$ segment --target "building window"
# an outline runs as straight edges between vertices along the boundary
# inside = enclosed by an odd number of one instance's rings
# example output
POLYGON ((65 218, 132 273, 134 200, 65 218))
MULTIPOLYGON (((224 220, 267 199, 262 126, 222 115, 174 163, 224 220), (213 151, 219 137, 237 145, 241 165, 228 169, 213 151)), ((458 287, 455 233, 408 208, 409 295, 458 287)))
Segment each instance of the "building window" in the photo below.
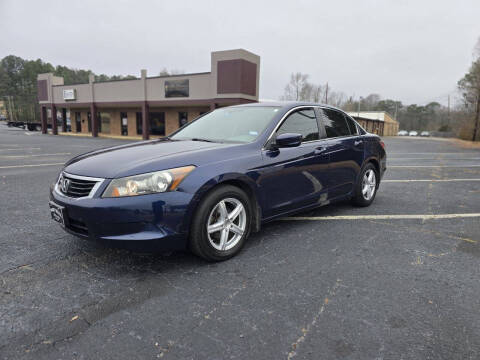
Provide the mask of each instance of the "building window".
POLYGON ((136 127, 137 135, 142 135, 142 112, 136 112, 136 127))
POLYGON ((150 133, 153 135, 159 135, 164 136, 165 134, 165 113, 163 112, 151 112, 149 117, 150 127, 150 133))
POLYGON ((186 112, 178 112, 178 115, 179 127, 181 127, 188 123, 188 113, 186 112))
POLYGON ((121 123, 121 135, 126 136, 128 135, 128 117, 126 112, 122 112, 120 113, 121 123))
POLYGON ((110 113, 108 112, 99 112, 97 115, 97 120, 99 125, 98 127, 98 131, 104 133, 109 134, 110 132, 110 113))

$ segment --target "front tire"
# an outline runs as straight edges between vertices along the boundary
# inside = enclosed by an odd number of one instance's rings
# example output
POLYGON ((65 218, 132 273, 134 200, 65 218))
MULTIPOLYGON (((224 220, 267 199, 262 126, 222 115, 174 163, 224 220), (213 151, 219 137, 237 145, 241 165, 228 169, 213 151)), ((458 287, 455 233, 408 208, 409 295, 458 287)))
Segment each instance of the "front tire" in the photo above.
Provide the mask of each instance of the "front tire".
POLYGON ((355 187, 354 195, 352 199, 353 204, 357 206, 363 207, 367 207, 373 202, 378 188, 379 180, 379 176, 377 171, 375 167, 372 163, 368 163, 363 169, 359 177, 359 179, 355 187))
POLYGON ((240 251, 249 235, 251 224, 251 216, 252 212, 249 200, 245 192, 235 186, 227 185, 222 185, 210 192, 201 202, 193 218, 190 234, 190 248, 193 253, 209 261, 222 261, 230 258, 234 256, 240 251))

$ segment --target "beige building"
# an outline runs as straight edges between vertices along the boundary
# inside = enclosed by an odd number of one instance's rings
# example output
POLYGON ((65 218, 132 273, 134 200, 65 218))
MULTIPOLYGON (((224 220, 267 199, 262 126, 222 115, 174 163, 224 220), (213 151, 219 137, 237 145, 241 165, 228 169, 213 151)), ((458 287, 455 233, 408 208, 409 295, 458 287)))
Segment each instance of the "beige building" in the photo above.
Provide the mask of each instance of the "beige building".
POLYGON ((2 100, 0 100, 0 118, 6 118, 7 116, 7 111, 5 102, 2 100))
POLYGON ((363 111, 359 112, 348 112, 348 114, 358 121, 363 128, 369 132, 382 136, 393 136, 397 135, 399 128, 398 121, 393 118, 390 114, 384 111, 363 111))
POLYGON ((55 76, 51 73, 38 75, 38 98, 41 109, 42 127, 43 134, 47 132, 47 123, 51 123, 53 135, 58 133, 58 119, 62 120, 61 130, 94 135, 112 135, 130 137, 140 136, 144 139, 167 135, 203 113, 219 107, 258 101, 259 85, 260 57, 243 49, 211 52, 211 68, 209 72, 166 76, 147 77, 147 71, 142 69, 140 78, 135 79, 101 82, 95 82, 92 75, 88 84, 64 85, 63 78, 55 76), (66 120, 70 118, 70 127, 66 120))

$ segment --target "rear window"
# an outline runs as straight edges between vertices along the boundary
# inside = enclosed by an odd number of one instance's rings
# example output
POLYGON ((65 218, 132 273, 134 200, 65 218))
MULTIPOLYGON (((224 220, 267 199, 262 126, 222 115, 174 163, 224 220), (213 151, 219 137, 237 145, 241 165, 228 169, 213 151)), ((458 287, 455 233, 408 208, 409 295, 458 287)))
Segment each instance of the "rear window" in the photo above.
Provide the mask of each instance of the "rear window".
POLYGON ((345 115, 344 115, 350 130, 350 132, 352 135, 356 135, 358 134, 358 130, 356 124, 349 116, 345 115))
POLYGON ((327 137, 330 138, 348 136, 352 134, 346 120, 344 114, 338 111, 331 109, 320 109, 323 113, 322 120, 324 124, 326 132, 327 137))

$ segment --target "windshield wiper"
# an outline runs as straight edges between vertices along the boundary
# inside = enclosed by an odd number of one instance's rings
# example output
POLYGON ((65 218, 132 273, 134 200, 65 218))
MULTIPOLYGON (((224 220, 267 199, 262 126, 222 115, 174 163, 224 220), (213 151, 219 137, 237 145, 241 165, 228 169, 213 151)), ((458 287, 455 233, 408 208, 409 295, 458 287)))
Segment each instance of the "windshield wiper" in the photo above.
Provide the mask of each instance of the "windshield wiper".
POLYGON ((198 141, 209 142, 214 143, 218 141, 208 140, 210 139, 198 138, 192 138, 189 140, 194 141, 198 141))

